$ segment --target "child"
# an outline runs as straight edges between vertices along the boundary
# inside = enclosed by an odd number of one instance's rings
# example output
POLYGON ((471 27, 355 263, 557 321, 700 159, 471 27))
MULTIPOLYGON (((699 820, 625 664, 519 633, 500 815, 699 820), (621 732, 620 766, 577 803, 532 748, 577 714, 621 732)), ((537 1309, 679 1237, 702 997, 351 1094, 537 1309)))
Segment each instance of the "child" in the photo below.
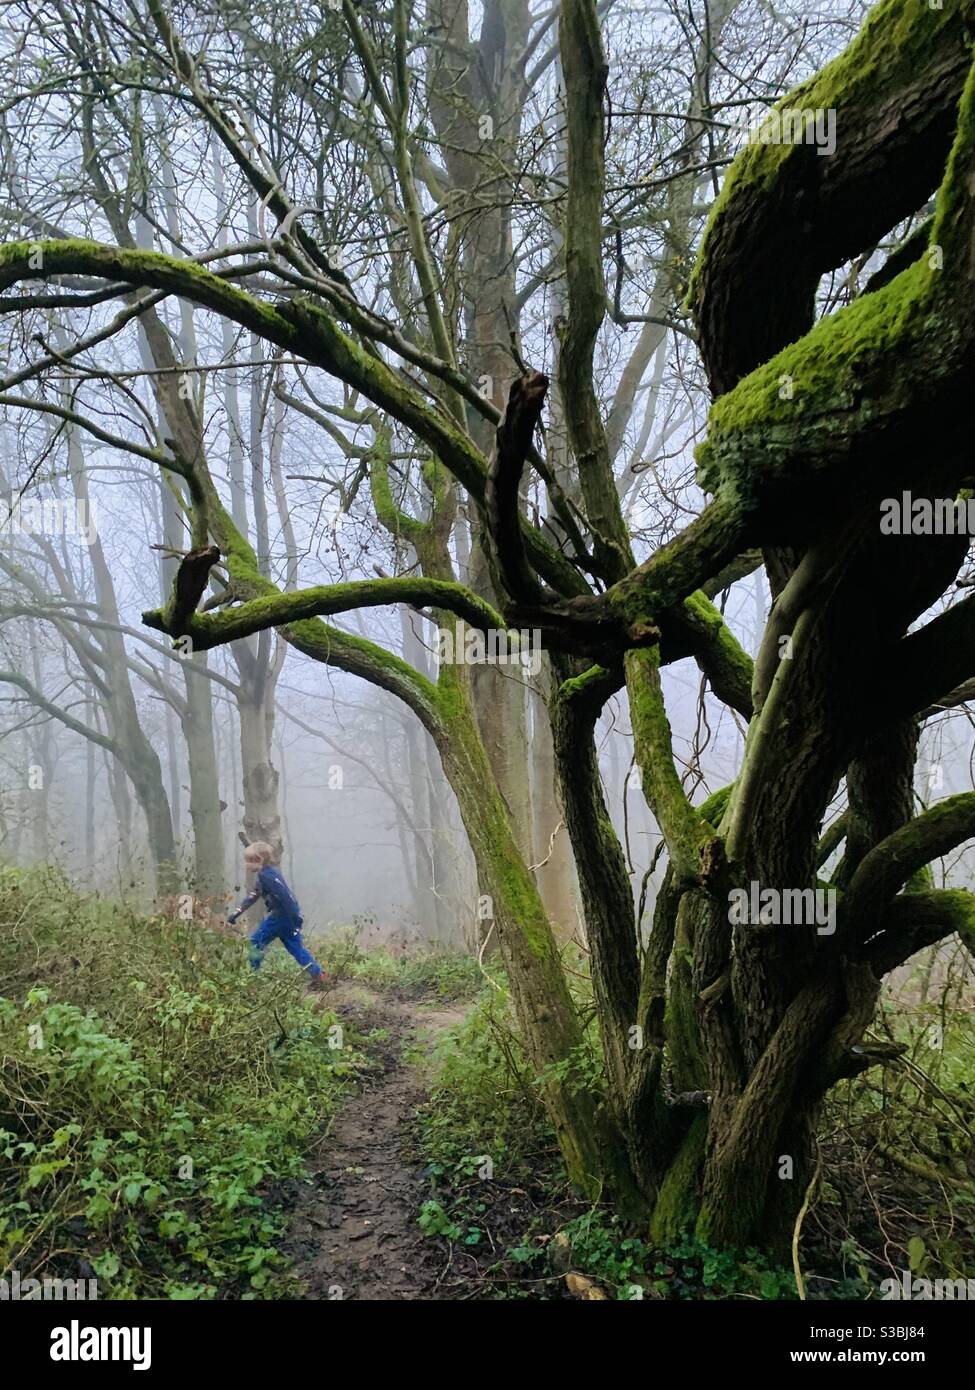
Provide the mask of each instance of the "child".
POLYGON ((257 874, 254 886, 237 908, 228 915, 228 922, 232 924, 262 895, 268 913, 250 938, 251 944, 250 960, 253 969, 260 969, 265 952, 274 939, 279 939, 289 953, 312 978, 312 987, 319 991, 326 987, 327 979, 321 967, 303 944, 301 936, 303 921, 298 903, 285 881, 279 869, 271 863, 273 851, 268 843, 259 841, 246 846, 244 853, 245 868, 257 874))

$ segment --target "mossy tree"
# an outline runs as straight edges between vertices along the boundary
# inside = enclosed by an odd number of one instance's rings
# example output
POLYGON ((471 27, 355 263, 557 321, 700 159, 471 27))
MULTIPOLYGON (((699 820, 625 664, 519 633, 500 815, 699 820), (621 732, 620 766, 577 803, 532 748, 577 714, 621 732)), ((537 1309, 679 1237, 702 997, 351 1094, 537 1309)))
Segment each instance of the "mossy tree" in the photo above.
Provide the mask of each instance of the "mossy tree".
MULTIPOLYGON (((691 1224, 713 1244, 786 1243, 808 1182, 820 1100, 839 1079, 891 1060, 894 1049, 865 1041, 884 974, 954 931, 975 939, 975 898, 961 890, 933 890, 926 866, 975 835, 975 794, 958 794, 915 816, 912 791, 919 727, 930 711, 970 695, 975 599, 966 599, 910 632, 953 582, 968 546, 965 537, 881 536, 879 502, 900 489, 948 497, 972 483, 967 408, 974 387, 975 77, 968 28, 974 6, 947 2, 942 10, 884 0, 848 51, 781 105, 837 111, 837 149, 825 159, 809 145, 749 145, 729 172, 699 252, 690 298, 715 399, 699 478, 713 500, 678 537, 637 564, 617 490, 593 358, 608 306, 603 260, 605 60, 595 0, 562 0, 560 26, 566 121, 565 298, 557 373, 579 506, 551 488, 567 537, 561 550, 524 515, 520 490, 526 468, 555 483, 534 441, 549 382, 527 368, 511 389, 503 417, 460 368, 445 326, 441 285, 412 197, 409 141, 394 149, 430 334, 422 342, 366 307, 221 107, 157 0, 149 4, 159 41, 151 60, 179 79, 278 224, 255 268, 265 288, 246 291, 201 261, 74 239, 13 243, 0 250, 0 287, 75 277, 187 299, 340 380, 376 413, 370 477, 379 518, 414 547, 421 573, 282 592, 266 577, 223 503, 190 430, 168 450, 140 450, 182 481, 196 545, 182 565, 170 603, 144 620, 201 650, 273 627, 306 656, 360 676, 404 700, 428 728, 456 794, 495 918, 521 1029, 573 1177, 666 1237, 691 1224), (482 743, 465 667, 443 663, 436 684, 375 644, 324 621, 351 610, 401 603, 477 628, 532 627, 542 634, 560 684, 551 706, 553 738, 585 910, 605 1074, 601 1097, 565 1073, 581 1037, 553 936, 482 743), (644 792, 670 857, 646 950, 640 950, 629 877, 601 788, 592 732, 606 700, 626 686, 644 792), (692 806, 675 765, 660 668, 691 655, 719 697, 751 724, 734 786, 692 806), (845 309, 812 323, 821 274, 867 252, 937 190, 934 216, 845 309), (728 571, 745 572, 761 553, 776 600, 754 665, 707 596, 728 571), (732 896, 755 885, 784 895, 836 890, 836 928, 732 920, 732 896), (455 581, 448 545, 455 487, 465 491, 487 545, 494 603, 455 581), (407 515, 388 486, 388 441, 394 429, 426 453, 426 515, 407 515), (821 834, 826 810, 845 778, 844 858, 827 886, 818 875, 842 837, 821 834), (199 609, 217 558, 223 557, 229 586, 199 609), (495 434, 489 458, 468 423, 471 411, 495 434)), ((395 75, 406 83, 405 6, 393 5, 395 75)), ((357 7, 343 5, 354 36, 357 7)))

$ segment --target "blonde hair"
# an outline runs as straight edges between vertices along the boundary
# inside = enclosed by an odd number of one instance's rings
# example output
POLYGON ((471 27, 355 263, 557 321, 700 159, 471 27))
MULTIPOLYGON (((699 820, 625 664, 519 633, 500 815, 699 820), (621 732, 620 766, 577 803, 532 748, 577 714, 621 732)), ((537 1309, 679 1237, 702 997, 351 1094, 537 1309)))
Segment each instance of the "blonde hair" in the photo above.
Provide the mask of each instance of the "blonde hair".
POLYGON ((274 851, 269 843, 262 841, 256 841, 245 846, 244 851, 244 856, 261 857, 263 867, 272 862, 274 851))

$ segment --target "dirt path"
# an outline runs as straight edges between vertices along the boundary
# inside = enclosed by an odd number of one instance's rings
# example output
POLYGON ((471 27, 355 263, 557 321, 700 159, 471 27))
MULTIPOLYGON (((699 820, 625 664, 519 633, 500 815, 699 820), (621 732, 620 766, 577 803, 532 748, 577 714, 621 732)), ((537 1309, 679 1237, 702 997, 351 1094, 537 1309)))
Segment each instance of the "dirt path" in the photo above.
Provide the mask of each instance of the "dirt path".
POLYGON ((411 1116, 426 1095, 419 1069, 402 1060, 403 1043, 428 1040, 463 1017, 464 1009, 427 1010, 411 1003, 388 999, 364 988, 346 986, 328 998, 328 1005, 362 1032, 380 1028, 390 1031, 389 1041, 380 1045, 383 1070, 366 1077, 360 1092, 347 1100, 308 1162, 310 1180, 296 1184, 291 1228, 282 1248, 291 1256, 309 1299, 376 1300, 436 1300, 445 1259, 434 1243, 424 1238, 416 1222, 416 1212, 424 1198, 425 1183, 418 1169, 402 1156, 411 1116))

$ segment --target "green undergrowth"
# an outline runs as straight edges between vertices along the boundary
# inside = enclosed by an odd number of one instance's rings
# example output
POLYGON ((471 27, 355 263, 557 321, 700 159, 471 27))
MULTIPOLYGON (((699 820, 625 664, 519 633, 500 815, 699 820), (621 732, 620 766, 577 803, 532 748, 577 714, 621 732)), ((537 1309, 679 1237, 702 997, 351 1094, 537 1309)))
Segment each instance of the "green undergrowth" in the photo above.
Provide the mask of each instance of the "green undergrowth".
POLYGON ((776 1266, 757 1250, 717 1251, 688 1234, 665 1246, 654 1246, 636 1237, 623 1235, 614 1217, 600 1207, 581 1214, 565 1226, 538 1252, 531 1241, 511 1252, 529 1267, 536 1266, 553 1273, 568 1267, 583 1274, 614 1299, 629 1301, 653 1299, 708 1301, 740 1298, 774 1300, 798 1298, 793 1272, 776 1266))
POLYGON ((871 1033, 873 1040, 901 1045, 903 1057, 885 1068, 874 1068, 838 1086, 830 1096, 820 1129, 823 1177, 805 1229, 811 1258, 821 1259, 825 1249, 836 1252, 844 1270, 871 1283, 907 1272, 921 1278, 968 1278, 975 1267, 975 1006, 971 958, 960 944, 939 953, 928 952, 917 958, 911 973, 888 990, 871 1033))
MULTIPOLYGON (((686 1234, 667 1245, 653 1244, 647 1233, 625 1228, 606 1204, 585 1205, 571 1190, 539 1098, 538 1081, 518 1043, 506 991, 500 984, 485 989, 463 1023, 441 1035, 433 1054, 430 1100, 417 1119, 417 1149, 431 1188, 417 1218, 424 1235, 455 1248, 457 1266, 483 1281, 483 1297, 550 1300, 570 1297, 779 1300, 799 1298, 795 1274, 757 1250, 717 1251, 686 1234)), ((921 1278, 967 1277, 975 1259, 975 1167, 972 1125, 975 1115, 975 1015, 966 967, 924 953, 911 980, 899 980, 897 994, 889 994, 869 1035, 905 1046, 903 1059, 839 1085, 829 1098, 819 1125, 820 1176, 810 1195, 799 1247, 800 1270, 807 1299, 878 1299, 884 1281, 908 1269, 921 1278)), ((583 1046, 564 1068, 564 1084, 600 1081, 599 1049, 590 1023, 583 1046)), ((591 1018, 586 982, 573 975, 573 989, 582 1017, 591 1018)))
POLYGON ((363 923, 354 924, 324 939, 322 946, 323 958, 330 973, 336 979, 348 978, 358 980, 375 988, 413 997, 430 996, 445 1002, 470 1000, 477 996, 485 982, 485 974, 475 957, 461 950, 436 944, 414 944, 395 953, 386 946, 367 948, 362 944, 363 923))
MULTIPOLYGON (((687 1237, 669 1247, 654 1247, 625 1230, 608 1207, 583 1205, 570 1191, 554 1138, 541 1106, 537 1082, 513 1030, 508 997, 502 988, 486 989, 464 1022, 440 1036, 432 1057, 434 1072, 429 1102, 419 1116, 418 1147, 432 1191, 417 1215, 423 1235, 457 1246, 478 1269, 486 1298, 557 1299, 572 1296, 565 1275, 582 1276, 605 1297, 619 1299, 656 1298, 797 1297, 792 1273, 772 1267, 756 1250, 739 1255, 714 1252, 687 1237)), ((587 1040, 580 1056, 564 1067, 564 1083, 571 1085, 595 1079, 599 1056, 587 1040)))
POLYGON ((557 1160, 557 1150, 530 1068, 512 1027, 506 991, 500 986, 489 986, 462 1024, 443 1032, 432 1049, 430 1099, 421 1113, 420 1143, 430 1176, 450 1183, 475 1178, 482 1168, 517 1186, 533 1181, 539 1171, 548 1171, 555 1186, 565 1181, 557 1160))
POLYGON ((278 1184, 302 1171, 302 1153, 366 1061, 355 1040, 315 1003, 289 959, 269 957, 259 977, 248 971, 245 943, 187 922, 138 915, 127 907, 76 893, 57 871, 0 871, 0 1277, 97 1278, 99 1298, 215 1299, 284 1297, 293 1287, 276 1243, 284 1224, 276 1199, 278 1184))

